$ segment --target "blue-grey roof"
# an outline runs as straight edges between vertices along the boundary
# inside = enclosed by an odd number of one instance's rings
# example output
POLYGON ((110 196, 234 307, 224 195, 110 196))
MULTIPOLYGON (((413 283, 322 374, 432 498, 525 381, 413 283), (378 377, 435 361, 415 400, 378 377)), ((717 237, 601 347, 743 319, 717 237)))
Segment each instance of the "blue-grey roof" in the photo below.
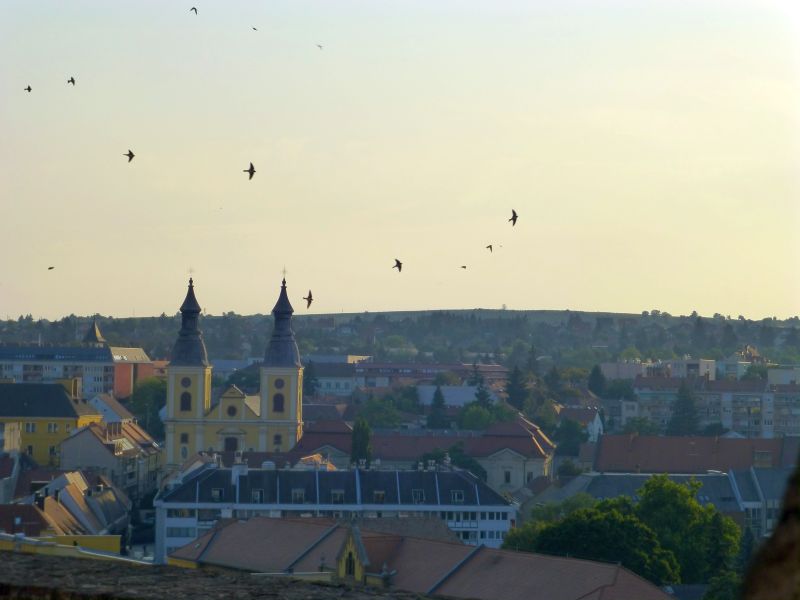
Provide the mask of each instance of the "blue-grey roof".
POLYGON ((291 325, 291 319, 294 311, 288 298, 285 279, 284 278, 278 300, 272 311, 274 319, 274 328, 265 352, 264 366, 271 367, 301 367, 300 355, 291 325))
POLYGON ((14 344, 0 346, 0 361, 31 361, 35 362, 58 361, 90 362, 113 363, 113 358, 109 347, 87 346, 31 346, 14 344))
POLYGON ((81 415, 97 414, 96 410, 84 400, 72 399, 63 386, 56 383, 51 384, 37 383, 0 383, 0 417, 31 417, 76 418, 81 415))
POLYGON ((781 500, 785 494, 788 482, 793 473, 794 469, 787 467, 780 467, 776 468, 755 468, 753 471, 765 500, 781 500))
MULTIPOLYGON (((263 490, 263 504, 297 504, 294 491, 303 490, 303 505, 332 504, 335 490, 337 498, 342 493, 341 503, 351 505, 373 504, 381 493, 385 505, 415 505, 415 489, 422 492, 422 504, 449 506, 460 504, 467 506, 509 506, 509 502, 477 478, 465 471, 409 471, 375 470, 322 471, 249 469, 247 473, 239 478, 239 503, 252 503, 252 490, 263 490), (453 502, 453 491, 462 493, 463 501, 453 502)), ((237 502, 237 491, 232 479, 232 469, 209 466, 188 477, 179 486, 161 493, 161 499, 166 503, 216 502, 212 498, 212 488, 223 489, 219 502, 230 503, 237 502)))
POLYGON ((748 469, 733 469, 730 473, 734 479, 741 498, 743 502, 760 502, 759 495, 751 474, 748 469))

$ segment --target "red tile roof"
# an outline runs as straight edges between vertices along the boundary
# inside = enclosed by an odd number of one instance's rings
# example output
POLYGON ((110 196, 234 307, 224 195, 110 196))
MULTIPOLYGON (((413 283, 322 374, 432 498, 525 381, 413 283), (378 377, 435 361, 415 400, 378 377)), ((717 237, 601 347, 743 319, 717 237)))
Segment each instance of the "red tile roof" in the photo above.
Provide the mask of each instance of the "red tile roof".
POLYGON ((562 408, 559 412, 559 419, 562 420, 568 419, 577 422, 585 427, 592 422, 598 414, 598 409, 593 407, 578 407, 568 406, 562 408))
POLYGON ((783 443, 781 439, 744 439, 713 437, 687 437, 641 436, 635 435, 605 435, 599 439, 594 469, 601 472, 684 473, 704 473, 709 470, 727 471, 731 469, 747 469, 756 464, 757 452, 759 460, 769 463, 759 465, 777 467, 783 464, 783 443))
POLYGON ((42 512, 35 505, 19 504, 7 504, 5 505, 0 505, 0 530, 9 533, 23 533, 27 536, 32 537, 40 536, 46 530, 52 527, 42 512), (19 523, 15 522, 19 519, 19 523))

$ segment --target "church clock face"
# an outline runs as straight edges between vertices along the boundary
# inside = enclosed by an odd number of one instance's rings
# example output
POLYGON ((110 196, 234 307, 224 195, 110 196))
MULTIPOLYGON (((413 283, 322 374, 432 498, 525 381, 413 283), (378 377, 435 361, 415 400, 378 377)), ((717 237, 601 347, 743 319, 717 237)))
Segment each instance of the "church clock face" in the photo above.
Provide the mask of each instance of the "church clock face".
POLYGON ((282 378, 279 378, 275 380, 274 384, 275 388, 280 389, 284 388, 285 382, 282 378))
POLYGON ((181 379, 181 383, 182 387, 187 388, 191 385, 191 379, 188 377, 184 377, 181 379))

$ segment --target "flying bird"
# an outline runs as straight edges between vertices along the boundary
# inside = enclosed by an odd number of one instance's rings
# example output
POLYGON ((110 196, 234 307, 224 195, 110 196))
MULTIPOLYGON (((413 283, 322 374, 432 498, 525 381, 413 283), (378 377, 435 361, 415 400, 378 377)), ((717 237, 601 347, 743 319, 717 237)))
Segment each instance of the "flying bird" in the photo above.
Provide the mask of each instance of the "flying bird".
POLYGON ((490 244, 486 246, 486 249, 489 249, 491 254, 493 251, 493 246, 494 245, 490 244))
POLYGON ((67 81, 68 84, 73 84, 71 85, 75 86, 75 81, 74 76, 71 76, 67 81))
POLYGON ((317 44, 317 46, 321 51, 323 48, 324 47, 320 44, 317 44))
POLYGON ((196 7, 195 7, 193 7, 189 9, 191 13, 193 11, 197 16, 198 12, 196 7))
POLYGON ((49 265, 48 270, 52 270, 56 267, 53 266, 50 266, 49 265))
POLYGON ((465 265, 463 265, 459 268, 463 269, 467 269, 467 266, 465 265))
POLYGON ((246 169, 242 171, 248 173, 249 173, 249 179, 247 180, 251 180, 256 170, 255 170, 252 162, 250 162, 249 167, 249 169, 246 169))
POLYGON ((23 90, 29 92, 29 94, 32 90, 31 86, 29 84, 26 88, 22 88, 25 89, 23 90))
POLYGON ((123 154, 123 156, 127 156, 128 158, 128 162, 131 162, 135 156, 135 155, 129 148, 128 152, 123 154))
POLYGON ((252 27, 252 30, 257 31, 257 28, 256 27, 252 27))
POLYGON ((515 226, 516 222, 517 222, 518 216, 515 210, 513 208, 512 211, 512 216, 508 221, 512 222, 512 227, 515 226))
POLYGON ((397 268, 399 273, 400 272, 402 271, 402 262, 398 260, 400 259, 395 259, 395 265, 391 268, 397 268))
POLYGON ((308 295, 307 297, 303 297, 303 299, 307 301, 307 308, 309 308, 313 300, 313 298, 311 290, 309 290, 308 295))

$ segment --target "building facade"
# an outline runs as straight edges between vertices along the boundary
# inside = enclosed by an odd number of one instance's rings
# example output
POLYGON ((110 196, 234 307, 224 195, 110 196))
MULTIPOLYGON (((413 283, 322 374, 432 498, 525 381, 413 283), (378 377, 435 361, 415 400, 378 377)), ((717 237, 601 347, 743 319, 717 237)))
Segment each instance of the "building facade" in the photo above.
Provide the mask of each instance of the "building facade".
POLYGON ((265 451, 280 452, 290 450, 302 434, 302 397, 303 369, 291 324, 293 309, 288 298, 285 279, 282 284, 278 300, 273 310, 274 328, 260 368, 260 392, 251 397, 232 385, 213 403, 211 396, 212 369, 199 326, 200 306, 195 296, 193 282, 190 278, 187 294, 181 308, 182 324, 167 371, 167 396, 165 426, 167 468, 175 468, 191 455, 201 451, 220 452, 265 451))

